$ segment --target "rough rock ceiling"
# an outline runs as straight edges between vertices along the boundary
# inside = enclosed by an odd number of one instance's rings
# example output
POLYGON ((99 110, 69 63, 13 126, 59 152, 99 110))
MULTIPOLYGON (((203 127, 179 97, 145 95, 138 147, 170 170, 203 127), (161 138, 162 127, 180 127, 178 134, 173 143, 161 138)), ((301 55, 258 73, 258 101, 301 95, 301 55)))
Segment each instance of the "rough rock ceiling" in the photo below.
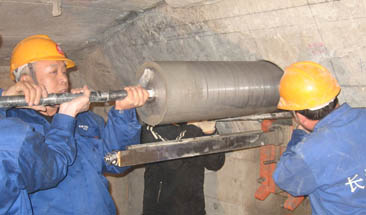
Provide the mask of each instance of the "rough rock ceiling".
POLYGON ((0 0, 0 66, 7 66, 9 63, 11 52, 16 43, 27 36, 35 34, 46 34, 58 42, 61 46, 69 55, 92 42, 101 34, 110 27, 123 23, 130 12, 142 12, 147 9, 154 7, 164 1, 160 0, 0 0), (61 2, 61 15, 55 16, 59 11, 61 2))

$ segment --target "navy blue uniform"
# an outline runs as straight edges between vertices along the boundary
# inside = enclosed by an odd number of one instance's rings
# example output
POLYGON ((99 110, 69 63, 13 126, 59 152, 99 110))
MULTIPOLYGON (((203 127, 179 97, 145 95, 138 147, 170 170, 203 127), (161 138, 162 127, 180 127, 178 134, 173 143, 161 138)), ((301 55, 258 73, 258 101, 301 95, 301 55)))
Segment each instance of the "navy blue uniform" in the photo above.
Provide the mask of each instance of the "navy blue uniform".
POLYGON ((0 120, 0 189, 0 214, 12 214, 27 215, 32 214, 32 210, 28 193, 38 190, 56 186, 67 174, 67 167, 73 163, 76 153, 75 143, 72 138, 75 122, 74 118, 66 115, 56 114, 45 137, 39 133, 35 132, 33 128, 19 119, 9 118, 0 120))
MULTIPOLYGON (((109 191, 108 181, 103 174, 107 172, 114 173, 123 173, 127 168, 108 165, 104 162, 104 156, 111 151, 120 150, 124 150, 127 145, 138 144, 140 140, 141 125, 137 121, 135 109, 131 109, 122 111, 118 111, 112 108, 109 113, 106 125, 103 118, 89 111, 77 115, 72 137, 69 141, 75 141, 77 153, 75 160, 72 165, 68 167, 65 173, 66 175, 60 182, 47 189, 36 189, 30 196, 34 214, 50 214, 54 215, 61 214, 73 214, 77 215, 86 214, 90 215, 94 214, 98 215, 102 215, 116 214, 116 209, 109 191)), ((7 117, 14 117, 19 118, 28 124, 38 132, 43 135, 47 134, 51 129, 51 125, 46 118, 42 116, 37 112, 31 109, 23 109, 13 108, 11 109, 0 109, 0 115, 7 117)), ((59 168, 65 169, 63 164, 55 168, 55 172, 59 168)), ((65 139, 59 139, 58 142, 65 142, 65 139)), ((56 178, 50 178, 50 180, 56 180, 56 178)), ((42 178, 42 175, 36 175, 42 178)))

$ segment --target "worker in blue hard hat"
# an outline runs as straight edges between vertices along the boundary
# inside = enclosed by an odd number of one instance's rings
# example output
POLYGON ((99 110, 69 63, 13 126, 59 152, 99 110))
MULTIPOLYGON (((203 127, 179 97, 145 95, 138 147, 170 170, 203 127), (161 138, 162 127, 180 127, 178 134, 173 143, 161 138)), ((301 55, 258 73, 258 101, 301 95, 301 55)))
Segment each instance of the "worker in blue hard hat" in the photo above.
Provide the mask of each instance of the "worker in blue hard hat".
MULTIPOLYGON (((71 138, 76 142, 77 153, 74 163, 68 167, 64 178, 56 185, 47 189, 36 190, 30 196, 34 214, 116 214, 116 209, 108 188, 108 180, 103 176, 105 172, 118 173, 124 172, 127 168, 123 168, 111 166, 104 162, 104 155, 115 150, 123 150, 128 145, 139 143, 141 126, 136 118, 135 108, 141 106, 147 101, 148 95, 147 91, 139 86, 125 87, 128 94, 126 98, 115 102, 115 106, 110 110, 106 125, 104 119, 91 111, 87 111, 82 113, 74 112, 74 132, 71 138)), ((21 94, 25 94, 26 99, 31 108, 24 109, 20 108, 0 109, 0 114, 6 117, 16 117, 22 119, 38 132, 44 135, 49 131, 57 113, 66 108, 64 104, 53 106, 37 106, 41 97, 51 93, 63 93, 69 91, 69 82, 66 69, 73 67, 75 63, 67 58, 59 46, 46 35, 34 35, 22 40, 13 50, 10 68, 11 77, 17 82, 7 90, 2 91, 2 95, 8 96, 21 94)), ((71 105, 67 108, 75 110, 75 106, 71 105)), ((78 90, 85 93, 87 88, 78 90)), ((63 123, 62 119, 59 123, 63 123)))

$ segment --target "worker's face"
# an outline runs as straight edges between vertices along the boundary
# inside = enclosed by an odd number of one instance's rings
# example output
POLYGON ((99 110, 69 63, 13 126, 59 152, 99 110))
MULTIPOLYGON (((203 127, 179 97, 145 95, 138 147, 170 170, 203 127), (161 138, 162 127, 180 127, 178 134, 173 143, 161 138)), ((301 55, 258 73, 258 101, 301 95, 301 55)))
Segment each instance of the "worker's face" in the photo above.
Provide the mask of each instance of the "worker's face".
POLYGON ((64 62, 62 61, 52 61, 45 60, 43 61, 39 61, 33 64, 33 68, 34 68, 37 80, 39 85, 44 85, 48 93, 61 93, 68 92, 69 87, 69 83, 66 71, 66 67, 64 62))

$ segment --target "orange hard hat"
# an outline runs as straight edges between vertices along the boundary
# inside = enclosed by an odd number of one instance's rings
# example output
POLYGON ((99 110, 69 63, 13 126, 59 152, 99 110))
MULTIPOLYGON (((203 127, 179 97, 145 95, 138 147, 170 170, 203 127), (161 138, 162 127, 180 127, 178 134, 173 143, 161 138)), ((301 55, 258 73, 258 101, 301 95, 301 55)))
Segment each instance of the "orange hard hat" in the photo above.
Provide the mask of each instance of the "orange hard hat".
POLYGON ((10 76, 12 80, 15 80, 15 77, 13 73, 14 70, 26 64, 38 61, 45 60, 57 60, 64 61, 66 65, 66 68, 70 68, 75 66, 75 63, 71 60, 67 58, 59 46, 50 38, 46 35, 34 35, 26 38, 19 42, 14 49, 11 57, 10 72, 10 76))
POLYGON ((284 74, 281 79, 279 88, 280 94, 280 100, 278 104, 278 109, 291 110, 304 110, 308 109, 313 110, 319 109, 327 105, 334 100, 339 93, 341 89, 337 81, 326 68, 316 63, 307 61, 305 62, 300 62, 293 64, 286 68, 284 74))

